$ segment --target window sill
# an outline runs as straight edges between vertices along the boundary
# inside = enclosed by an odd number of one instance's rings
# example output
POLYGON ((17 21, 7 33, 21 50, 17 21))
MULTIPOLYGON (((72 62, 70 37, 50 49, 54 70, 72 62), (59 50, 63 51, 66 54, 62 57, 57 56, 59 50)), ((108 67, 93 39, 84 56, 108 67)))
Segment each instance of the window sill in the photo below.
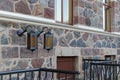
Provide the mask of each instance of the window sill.
POLYGON ((43 18, 45 17, 40 17, 29 15, 28 15, 17 13, 5 11, 0 10, 0 20, 7 21, 17 22, 24 23, 36 24, 37 26, 37 24, 46 22, 55 23, 55 20, 51 19, 43 18))
POLYGON ((60 23, 56 23, 55 20, 54 20, 43 18, 32 16, 22 14, 10 12, 4 11, 0 11, 0 20, 6 21, 17 22, 23 23, 27 23, 35 25, 48 26, 48 27, 59 28, 71 30, 83 32, 86 32, 91 33, 104 35, 113 36, 118 36, 119 38, 120 34, 120 33, 111 32, 107 32, 103 30, 97 29, 89 28, 85 26, 79 25, 68 25, 60 23))

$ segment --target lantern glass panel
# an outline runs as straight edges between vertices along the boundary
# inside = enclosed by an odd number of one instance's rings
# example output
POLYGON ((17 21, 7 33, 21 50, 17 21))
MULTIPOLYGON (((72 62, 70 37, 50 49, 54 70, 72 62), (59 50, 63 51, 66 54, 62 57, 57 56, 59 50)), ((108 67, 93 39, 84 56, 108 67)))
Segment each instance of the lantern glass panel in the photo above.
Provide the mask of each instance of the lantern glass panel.
POLYGON ((53 34, 49 32, 47 32, 44 36, 44 49, 49 50, 53 48, 53 34))
POLYGON ((29 33, 28 32, 27 42, 28 40, 27 44, 27 48, 31 50, 32 51, 36 50, 37 48, 37 44, 38 40, 37 42, 37 36, 36 32, 32 31, 29 33))

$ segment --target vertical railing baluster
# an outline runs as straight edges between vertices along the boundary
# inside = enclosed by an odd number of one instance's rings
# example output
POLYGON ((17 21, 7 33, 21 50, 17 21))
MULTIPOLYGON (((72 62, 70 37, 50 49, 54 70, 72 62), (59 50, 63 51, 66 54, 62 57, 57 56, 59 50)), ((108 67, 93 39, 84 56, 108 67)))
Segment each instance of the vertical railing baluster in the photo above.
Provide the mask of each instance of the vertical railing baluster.
MULTIPOLYGON (((113 80, 117 80, 117 66, 114 66, 113 69, 113 78, 116 78, 113 80)), ((115 62, 114 64, 116 64, 115 62)))
POLYGON ((11 74, 9 74, 9 80, 11 80, 11 74))
POLYGON ((103 72, 103 66, 101 66, 101 71, 100 69, 101 75, 100 73, 101 77, 100 76, 101 79, 102 80, 103 76, 102 78, 103 72))
POLYGON ((104 80, 106 80, 106 65, 105 68, 104 80))
MULTIPOLYGON (((110 80, 111 80, 113 76, 112 66, 108 66, 110 67, 110 76, 109 74, 110 80)), ((113 64, 113 63, 112 62, 112 64, 113 64)), ((113 78, 113 80, 114 80, 114 79, 113 78)))
POLYGON ((31 79, 34 80, 34 71, 32 71, 31 74, 31 79))
POLYGON ((17 73, 17 80, 19 80, 19 73, 17 73))
POLYGON ((90 80, 92 80, 92 63, 90 63, 90 80))
MULTIPOLYGON (((76 80, 76 74, 73 74, 73 80, 76 80)), ((84 77, 84 79, 85 79, 85 78, 84 77)))
POLYGON ((99 69, 99 65, 96 65, 96 72, 97 78, 96 76, 97 80, 100 80, 99 73, 100 75, 99 71, 98 67, 99 69))
POLYGON ((118 71, 117 65, 115 69, 115 74, 116 80, 118 80, 118 75, 120 74, 117 74, 117 69, 118 71))
POLYGON ((68 76, 67 78, 68 74, 66 72, 65 76, 65 80, 68 80, 68 76))
POLYGON ((38 79, 41 80, 41 71, 39 69, 38 75, 38 79))
POLYGON ((114 80, 115 77, 115 80, 116 80, 114 73, 115 74, 114 68, 115 70, 114 66, 112 66, 112 70, 113 74, 112 72, 113 75, 112 80, 114 80))
POLYGON ((26 72, 24 73, 25 75, 24 79, 27 80, 27 77, 26 72))
POLYGON ((1 75, 1 80, 3 80, 3 75, 1 75))
POLYGON ((45 76, 44 80, 47 80, 47 71, 45 71, 45 76))
POLYGON ((103 80, 105 80, 105 74, 106 74, 105 70, 106 70, 104 65, 102 65, 104 70, 103 80))
POLYGON ((52 75, 51 80, 54 80, 54 72, 52 72, 52 75))
POLYGON ((86 67, 86 69, 87 73, 86 71, 87 75, 86 73, 87 77, 85 80, 88 80, 90 77, 90 75, 88 75, 90 70, 90 63, 93 61, 87 61, 88 70, 86 67))
POLYGON ((92 70, 93 74, 92 72, 93 78, 93 80, 94 80, 95 76, 94 78, 94 71, 95 73, 94 66, 95 66, 94 64, 92 70))
POLYGON ((84 64, 83 68, 84 72, 84 80, 85 80, 85 74, 86 76, 85 72, 86 74, 85 69, 85 60, 83 58, 83 64, 84 64))
POLYGON ((60 80, 60 74, 59 72, 57 76, 58 80, 60 80))

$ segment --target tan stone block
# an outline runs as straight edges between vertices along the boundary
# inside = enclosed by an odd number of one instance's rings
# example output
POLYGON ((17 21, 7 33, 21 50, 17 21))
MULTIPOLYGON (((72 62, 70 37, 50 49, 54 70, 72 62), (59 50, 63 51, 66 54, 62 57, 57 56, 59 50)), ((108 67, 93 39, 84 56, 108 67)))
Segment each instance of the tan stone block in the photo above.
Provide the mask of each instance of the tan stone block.
POLYGON ((18 47, 2 47, 2 58, 18 58, 19 56, 18 51, 18 47))
POLYGON ((78 48, 74 48, 70 47, 72 48, 66 47, 61 47, 61 52, 60 50, 59 55, 64 56, 79 56, 80 54, 80 49, 78 48))
POLYGON ((117 51, 118 50, 114 49, 109 48, 111 49, 107 48, 106 49, 102 49, 102 54, 105 55, 117 55, 117 51))
POLYGON ((34 51, 33 52, 25 47, 20 47, 20 58, 37 58, 38 56, 38 50, 37 49, 34 51))
POLYGON ((42 16, 43 18, 44 14, 44 7, 40 4, 36 4, 34 7, 34 9, 32 13, 32 15, 38 16, 42 16))

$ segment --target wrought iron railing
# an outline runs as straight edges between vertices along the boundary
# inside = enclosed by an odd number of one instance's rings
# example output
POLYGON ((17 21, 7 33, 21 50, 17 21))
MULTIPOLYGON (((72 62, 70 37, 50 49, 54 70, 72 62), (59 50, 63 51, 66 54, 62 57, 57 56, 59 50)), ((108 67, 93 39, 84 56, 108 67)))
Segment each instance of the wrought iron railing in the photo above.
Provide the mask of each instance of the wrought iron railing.
POLYGON ((90 65, 90 79, 88 80, 120 80, 120 64, 117 63, 117 61, 104 61, 102 62, 91 62, 90 65))
POLYGON ((77 80, 78 78, 79 72, 77 71, 70 71, 60 70, 52 69, 40 68, 36 68, 34 69, 20 70, 12 71, 0 72, 0 80, 77 80), (70 76, 72 77, 69 77, 70 76))
POLYGON ((105 61, 107 60, 97 59, 83 59, 83 64, 82 67, 84 76, 83 74, 83 80, 89 80, 90 78, 90 74, 89 76, 90 72, 90 63, 93 62, 100 62, 105 61))

